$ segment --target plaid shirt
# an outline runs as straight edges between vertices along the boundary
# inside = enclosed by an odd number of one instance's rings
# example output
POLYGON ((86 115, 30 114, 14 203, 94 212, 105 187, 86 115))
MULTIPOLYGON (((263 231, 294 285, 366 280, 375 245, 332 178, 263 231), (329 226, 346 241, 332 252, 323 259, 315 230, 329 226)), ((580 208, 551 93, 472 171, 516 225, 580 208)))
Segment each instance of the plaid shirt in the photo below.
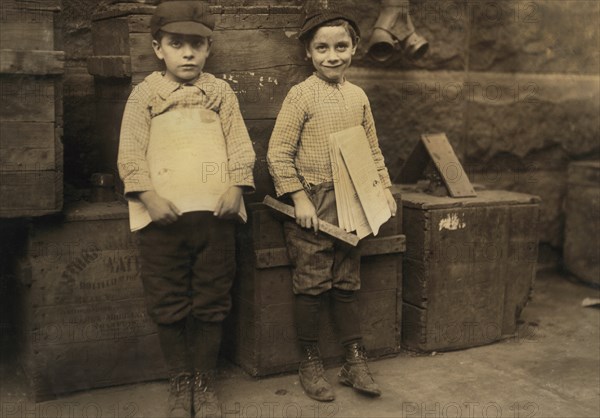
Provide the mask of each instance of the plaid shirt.
POLYGON ((124 183, 125 195, 135 192, 149 191, 153 189, 146 157, 150 134, 151 119, 170 110, 200 106, 219 113, 227 149, 229 174, 233 185, 250 187, 254 190, 253 171, 255 155, 247 130, 240 112, 237 97, 227 82, 216 78, 212 74, 204 73, 192 84, 182 84, 169 80, 159 72, 154 72, 132 90, 125 108, 121 129, 118 159, 119 174, 124 183))
POLYGON ((329 135, 354 126, 362 125, 366 133, 374 161, 384 187, 390 187, 391 183, 378 142, 373 118, 368 98, 361 88, 347 81, 337 84, 329 83, 312 74, 307 80, 292 87, 285 100, 279 113, 270 140, 267 157, 270 172, 273 178, 276 190, 278 196, 303 189, 302 180, 312 185, 334 180, 329 151, 329 135))

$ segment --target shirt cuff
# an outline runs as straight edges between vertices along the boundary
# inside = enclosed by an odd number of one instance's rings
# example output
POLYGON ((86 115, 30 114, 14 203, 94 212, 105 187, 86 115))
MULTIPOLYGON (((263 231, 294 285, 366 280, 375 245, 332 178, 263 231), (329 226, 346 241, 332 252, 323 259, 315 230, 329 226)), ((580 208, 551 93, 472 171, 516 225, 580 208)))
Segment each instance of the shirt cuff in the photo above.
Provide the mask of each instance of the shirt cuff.
POLYGON ((302 183, 297 179, 290 179, 288 180, 276 182, 275 186, 277 197, 280 197, 286 194, 295 192, 304 189, 302 183))
POLYGON ((155 190, 149 178, 147 179, 131 178, 124 182, 124 197, 129 198, 131 193, 143 192, 151 190, 155 190))
POLYGON ((252 167, 245 168, 241 168, 232 170, 229 173, 229 177, 232 185, 242 187, 244 194, 252 193, 256 190, 254 180, 252 167))

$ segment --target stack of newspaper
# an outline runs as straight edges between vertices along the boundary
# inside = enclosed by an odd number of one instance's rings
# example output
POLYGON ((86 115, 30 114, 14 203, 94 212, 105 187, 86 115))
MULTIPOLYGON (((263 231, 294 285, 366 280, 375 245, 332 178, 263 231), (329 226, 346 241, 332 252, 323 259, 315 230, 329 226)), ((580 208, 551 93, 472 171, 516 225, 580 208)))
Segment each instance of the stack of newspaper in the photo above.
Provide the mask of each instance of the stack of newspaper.
POLYGON ((377 236, 380 226, 392 216, 384 193, 384 189, 378 172, 373 159, 371 149, 363 126, 357 126, 330 135, 330 154, 333 174, 339 226, 349 232, 356 231, 357 236, 361 239, 372 233, 377 236))

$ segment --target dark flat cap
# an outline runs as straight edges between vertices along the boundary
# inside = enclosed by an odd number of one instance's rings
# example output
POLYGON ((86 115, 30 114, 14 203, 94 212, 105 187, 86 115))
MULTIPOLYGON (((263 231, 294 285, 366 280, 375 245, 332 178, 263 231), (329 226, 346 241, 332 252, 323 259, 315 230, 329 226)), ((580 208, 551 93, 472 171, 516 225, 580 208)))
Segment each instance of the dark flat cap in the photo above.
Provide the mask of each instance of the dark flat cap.
POLYGON ((306 12, 301 28, 298 34, 298 39, 303 40, 313 30, 328 22, 339 19, 346 20, 354 29, 357 35, 360 36, 360 29, 355 19, 351 13, 337 9, 314 9, 306 12))
POLYGON ((175 1, 165 1, 156 7, 150 23, 151 33, 154 37, 159 30, 171 33, 189 35, 210 36, 214 30, 215 24, 215 16, 211 13, 209 5, 202 1, 180 0, 175 1))

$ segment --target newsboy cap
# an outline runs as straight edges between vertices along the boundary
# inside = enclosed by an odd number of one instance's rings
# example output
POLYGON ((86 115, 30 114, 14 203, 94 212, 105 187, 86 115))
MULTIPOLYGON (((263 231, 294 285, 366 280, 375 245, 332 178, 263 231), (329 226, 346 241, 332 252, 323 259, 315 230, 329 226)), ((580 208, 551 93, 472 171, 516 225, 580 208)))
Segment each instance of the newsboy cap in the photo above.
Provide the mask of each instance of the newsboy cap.
POLYGON ((356 35, 360 37, 360 29, 353 15, 349 12, 343 12, 338 9, 325 9, 318 8, 309 10, 305 13, 302 25, 297 38, 303 41, 310 32, 316 28, 319 27, 325 23, 335 20, 340 19, 346 20, 352 26, 356 33, 356 35))
POLYGON ((215 23, 215 19, 207 3, 200 1, 180 0, 174 1, 164 1, 157 6, 151 19, 150 26, 152 36, 155 37, 156 33, 160 30, 171 33, 189 35, 210 36, 214 29, 215 23))

